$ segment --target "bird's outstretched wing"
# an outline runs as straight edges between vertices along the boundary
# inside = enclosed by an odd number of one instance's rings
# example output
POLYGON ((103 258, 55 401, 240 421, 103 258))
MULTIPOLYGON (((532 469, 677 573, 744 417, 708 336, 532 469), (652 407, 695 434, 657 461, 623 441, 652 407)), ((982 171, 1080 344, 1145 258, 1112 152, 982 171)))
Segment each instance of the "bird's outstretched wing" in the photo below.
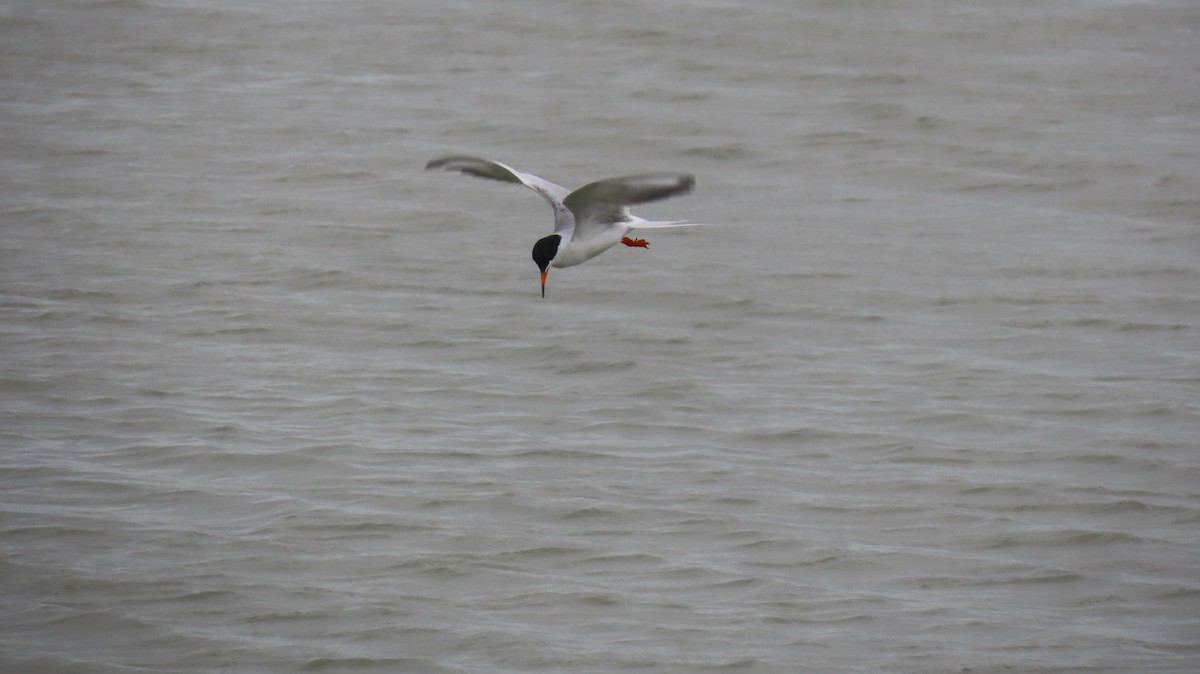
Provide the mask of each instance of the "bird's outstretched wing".
MULTIPOLYGON (((643 223, 647 226, 654 226, 649 222, 631 215, 628 210, 628 206, 654 201, 689 192, 694 186, 695 180, 691 174, 671 173, 657 173, 600 180, 586 185, 566 196, 563 203, 573 214, 576 225, 575 237, 585 240, 602 232, 619 223, 643 223)), ((669 224, 660 222, 659 226, 669 224)))
POLYGON ((569 238, 574 229, 575 219, 571 211, 564 202, 571 192, 566 188, 534 175, 520 172, 502 163, 486 159, 466 156, 449 156, 432 160, 426 164, 426 170, 442 169, 494 180, 521 184, 535 191, 551 204, 555 212, 555 232, 569 238))

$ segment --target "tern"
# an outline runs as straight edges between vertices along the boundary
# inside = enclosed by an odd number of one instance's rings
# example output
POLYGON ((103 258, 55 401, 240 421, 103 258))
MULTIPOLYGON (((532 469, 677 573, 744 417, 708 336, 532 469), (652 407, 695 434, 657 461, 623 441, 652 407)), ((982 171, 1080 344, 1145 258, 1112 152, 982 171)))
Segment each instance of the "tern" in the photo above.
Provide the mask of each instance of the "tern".
POLYGON ((532 257, 540 270, 543 299, 549 267, 563 268, 579 265, 621 242, 628 247, 649 248, 646 240, 627 236, 632 230, 689 226, 699 224, 688 221, 650 221, 631 214, 627 206, 655 201, 690 192, 695 182, 693 175, 681 173, 656 173, 605 179, 593 182, 573 191, 534 175, 521 172, 502 163, 482 158, 450 155, 427 162, 426 170, 442 169, 499 181, 522 184, 542 196, 553 206, 555 220, 554 233, 538 240, 533 246, 532 257))

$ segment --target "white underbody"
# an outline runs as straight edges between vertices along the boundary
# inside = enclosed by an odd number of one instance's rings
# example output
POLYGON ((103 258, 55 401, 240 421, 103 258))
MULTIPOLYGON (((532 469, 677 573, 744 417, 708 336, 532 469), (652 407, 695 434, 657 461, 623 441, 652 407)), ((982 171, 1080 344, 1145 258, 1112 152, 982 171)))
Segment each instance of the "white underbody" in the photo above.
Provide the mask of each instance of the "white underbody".
POLYGON ((550 265, 556 268, 563 268, 578 265, 596 256, 618 244, 631 228, 626 222, 612 225, 595 235, 583 241, 569 240, 563 242, 550 265))

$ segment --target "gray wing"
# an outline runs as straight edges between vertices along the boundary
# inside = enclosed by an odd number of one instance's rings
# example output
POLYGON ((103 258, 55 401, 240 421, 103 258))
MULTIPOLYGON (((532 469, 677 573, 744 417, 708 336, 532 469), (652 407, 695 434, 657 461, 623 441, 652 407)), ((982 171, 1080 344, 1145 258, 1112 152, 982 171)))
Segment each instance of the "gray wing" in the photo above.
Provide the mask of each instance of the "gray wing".
POLYGON ((585 240, 617 224, 632 221, 627 206, 655 201, 691 191, 695 183, 694 175, 678 173, 657 173, 600 180, 584 186, 564 197, 564 204, 575 216, 577 238, 585 240))
POLYGON ((442 169, 494 180, 521 184, 535 191, 551 204, 555 212, 555 232, 569 238, 574 229, 575 220, 571 210, 563 203, 570 193, 568 189, 549 181, 534 175, 520 172, 502 163, 486 159, 466 156, 449 156, 432 160, 426 164, 426 170, 442 169))

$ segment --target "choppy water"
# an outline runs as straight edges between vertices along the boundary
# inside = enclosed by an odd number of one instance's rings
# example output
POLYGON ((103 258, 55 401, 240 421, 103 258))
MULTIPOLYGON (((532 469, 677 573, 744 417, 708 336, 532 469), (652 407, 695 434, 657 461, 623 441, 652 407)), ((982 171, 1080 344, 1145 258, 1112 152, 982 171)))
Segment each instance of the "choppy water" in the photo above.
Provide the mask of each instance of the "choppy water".
POLYGON ((6 672, 1192 672, 1200 668, 1200 10, 1192 1, 920 2, 252 2, 8 0, 0 9, 0 662, 6 672), (544 202, 518 187, 420 170, 428 158, 451 152, 489 156, 565 184, 655 169, 696 173, 696 193, 641 210, 648 217, 701 219, 713 228, 652 233, 650 250, 616 249, 581 267, 553 272, 543 301, 528 248, 551 226, 544 202))

